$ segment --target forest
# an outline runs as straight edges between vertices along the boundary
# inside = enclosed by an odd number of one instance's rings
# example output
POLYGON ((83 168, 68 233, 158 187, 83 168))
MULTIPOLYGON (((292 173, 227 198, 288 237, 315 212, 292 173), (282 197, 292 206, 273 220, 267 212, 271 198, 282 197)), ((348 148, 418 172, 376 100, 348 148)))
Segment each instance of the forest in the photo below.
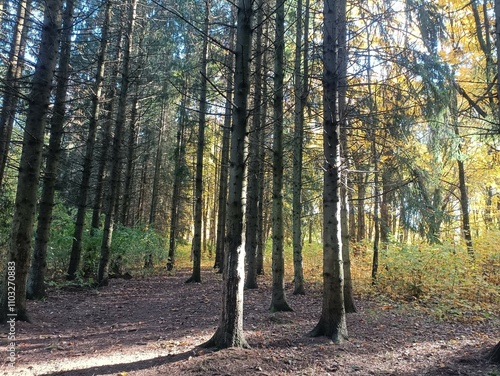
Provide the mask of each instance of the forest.
POLYGON ((0 373, 8 375, 477 375, 500 376, 500 0, 120 0, 0 0, 0 311, 2 359, 0 373))

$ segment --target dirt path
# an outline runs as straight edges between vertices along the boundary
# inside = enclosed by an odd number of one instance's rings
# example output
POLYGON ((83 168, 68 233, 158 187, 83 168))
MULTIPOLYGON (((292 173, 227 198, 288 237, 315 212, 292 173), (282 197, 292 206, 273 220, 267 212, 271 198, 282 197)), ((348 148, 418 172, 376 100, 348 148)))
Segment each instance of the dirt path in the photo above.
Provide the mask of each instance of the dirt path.
POLYGON ((476 323, 440 322, 407 304, 396 306, 365 300, 358 301, 358 313, 348 315, 350 340, 341 346, 333 345, 327 338, 311 338, 306 335, 314 326, 319 317, 321 300, 319 291, 308 291, 307 296, 295 296, 287 289, 289 302, 296 311, 289 313, 271 315, 268 311, 270 300, 269 281, 261 281, 260 290, 246 291, 245 320, 246 337, 253 349, 247 350, 232 349, 216 352, 202 350, 196 347, 211 337, 217 325, 220 303, 220 276, 206 270, 203 284, 184 284, 190 273, 180 271, 177 275, 111 281, 110 286, 99 290, 52 290, 46 302, 28 302, 34 324, 17 322, 17 361, 15 370, 8 368, 6 326, 2 332, 1 345, 4 350, 0 375, 111 375, 164 376, 189 375, 219 376, 232 375, 397 375, 410 376, 433 375, 479 375, 500 376, 500 367, 483 360, 486 353, 500 338, 499 317, 476 323))

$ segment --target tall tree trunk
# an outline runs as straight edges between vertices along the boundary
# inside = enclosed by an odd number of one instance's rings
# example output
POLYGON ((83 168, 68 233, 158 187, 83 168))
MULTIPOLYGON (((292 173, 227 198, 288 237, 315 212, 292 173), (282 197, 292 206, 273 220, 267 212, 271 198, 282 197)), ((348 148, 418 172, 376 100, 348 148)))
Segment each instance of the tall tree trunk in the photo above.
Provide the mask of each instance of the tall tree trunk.
POLYGON ((74 0, 66 0, 66 5, 64 13, 59 62, 59 71, 57 77, 57 86, 52 118, 51 120, 49 145, 41 198, 40 200, 34 251, 27 287, 27 299, 41 299, 46 296, 45 285, 45 276, 47 268, 47 247, 49 239, 54 203, 55 189, 60 162, 61 142, 64 131, 64 124, 66 108, 66 97, 69 84, 70 66, 71 39, 73 31, 73 22, 74 0))
POLYGON ((246 231, 245 242, 247 262, 247 270, 245 288, 250 289, 257 289, 257 262, 258 216, 258 205, 260 184, 259 179, 259 160, 260 156, 259 154, 261 119, 262 91, 262 52, 263 11, 263 0, 260 0, 257 9, 257 27, 255 42, 255 50, 254 95, 252 117, 252 125, 249 137, 248 157, 247 190, 246 215, 246 231))
POLYGON ((372 279, 372 283, 375 283, 377 277, 379 262, 380 223, 379 214, 380 205, 379 182, 379 158, 376 141, 377 115, 378 110, 375 95, 372 90, 371 74, 372 70, 371 63, 371 57, 370 44, 368 44, 368 60, 367 65, 369 101, 369 108, 374 117, 369 123, 369 128, 371 151, 373 174, 374 178, 373 187, 373 195, 374 199, 373 210, 373 229, 374 233, 373 242, 373 249, 372 270, 371 275, 372 279))
POLYGON ((206 112, 207 110, 207 71, 209 22, 211 1, 205 0, 205 8, 204 35, 202 51, 200 86, 199 113, 198 126, 198 134, 196 160, 195 191, 194 229, 193 246, 193 270, 190 278, 185 282, 201 282, 201 264, 202 242, 203 206, 203 161, 205 142, 206 112))
POLYGON ((275 54, 274 77, 273 114, 274 125, 273 136, 273 193, 272 216, 272 237, 273 241, 272 258, 272 270, 273 280, 272 289, 271 312, 292 310, 286 300, 284 284, 284 237, 283 214, 283 91, 284 73, 283 69, 284 53, 284 0, 276 0, 275 54))
POLYGON ((101 246, 100 260, 98 270, 97 281, 100 286, 106 286, 109 281, 109 266, 111 254, 111 249, 115 210, 116 196, 119 189, 121 163, 120 152, 123 133, 123 129, 126 118, 126 114, 127 96, 129 84, 129 79, 130 57, 132 49, 133 34, 136 16, 137 0, 131 0, 128 6, 127 29, 125 39, 121 77, 120 92, 119 96, 112 154, 112 164, 110 178, 110 184, 105 211, 105 221, 101 246))
POLYGON ((293 239, 294 281, 294 290, 293 294, 305 295, 302 259, 302 246, 303 248, 302 233, 302 171, 304 127, 304 111, 308 96, 308 40, 309 18, 309 0, 306 0, 304 25, 302 19, 303 5, 302 0, 297 1, 296 39, 294 69, 295 89, 294 120, 293 167, 293 200, 292 205, 293 239))
POLYGON ((452 121, 454 132, 458 140, 458 155, 457 162, 459 182, 460 200, 460 204, 462 215, 462 234, 466 243, 467 251, 470 258, 475 258, 474 250, 472 238, 470 222, 469 201, 466 181, 466 177, 463 156, 463 141, 460 134, 458 123, 458 118, 457 93, 454 92, 450 101, 452 121))
POLYGON ((127 147, 127 155, 124 180, 125 180, 123 196, 120 219, 120 223, 126 226, 131 226, 132 222, 130 216, 130 211, 132 195, 134 170, 139 128, 137 122, 139 94, 138 92, 139 84, 137 80, 135 82, 135 92, 132 104, 132 108, 130 117, 127 147))
POLYGON ((102 88, 104 76, 104 61, 106 53, 111 15, 111 0, 107 0, 105 11, 104 22, 102 28, 102 36, 99 53, 97 60, 97 69, 91 102, 91 116, 89 122, 89 126, 86 143, 86 149, 83 164, 82 180, 80 184, 78 203, 78 207, 75 224, 70 260, 66 279, 71 280, 75 279, 80 263, 85 222, 85 217, 88 193, 90 186, 90 181, 92 165, 92 160, 98 123, 102 88))
MULTIPOLYGON (((228 182, 230 141, 231 137, 230 131, 231 127, 232 106, 233 86, 234 78, 233 74, 234 62, 234 56, 229 52, 226 59, 227 72, 227 77, 226 96, 224 120, 222 139, 222 144, 220 168, 218 202, 217 227, 215 259, 214 268, 221 272, 223 271, 224 263, 224 254, 226 226, 227 208, 228 182)), ((230 27, 229 46, 232 50, 234 47, 234 27, 230 27)))
POLYGON ((347 330, 344 301, 344 280, 340 218, 340 166, 341 162, 340 141, 339 83, 338 71, 339 61, 342 55, 347 53, 345 44, 340 43, 343 39, 340 34, 345 27, 346 4, 345 0, 324 0, 324 8, 323 12, 324 22, 323 63, 324 67, 323 84, 324 132, 323 144, 325 161, 324 170, 323 205, 323 296, 321 317, 316 327, 312 330, 311 335, 316 336, 324 335, 332 338, 335 343, 340 343, 347 338, 347 330))
MULTIPOLYGON (((184 173, 183 169, 185 150, 184 131, 187 121, 186 108, 187 94, 183 94, 180 108, 180 116, 177 134, 175 156, 174 177, 171 207, 170 221, 169 242, 169 247, 167 263, 167 271, 173 271, 175 264, 176 244, 178 232, 178 225, 180 201, 181 185, 184 173)), ((186 93, 188 85, 186 80, 184 91, 186 93)))
POLYGON ((112 132, 112 127, 116 104, 116 91, 120 73, 119 64, 122 54, 122 44, 123 40, 121 27, 117 40, 114 55, 111 59, 112 63, 110 82, 107 84, 108 88, 105 97, 105 104, 103 108, 104 118, 102 130, 101 151, 99 157, 99 164, 96 179, 96 183, 93 202, 93 211, 91 225, 91 235, 101 226, 101 214, 103 202, 103 195, 105 183, 105 175, 109 160, 108 161, 109 149, 111 144, 112 132))
POLYGON ((43 143, 47 114, 50 101, 51 85, 57 60, 62 17, 61 13, 63 6, 62 0, 47 0, 45 4, 44 17, 40 47, 32 83, 32 88, 29 99, 29 105, 24 130, 23 145, 20 163, 14 215, 12 222, 11 240, 6 262, 0 304, 0 321, 4 322, 9 319, 29 321, 26 306, 26 286, 30 261, 33 231, 43 149, 43 143))
POLYGON ((350 253, 349 220, 348 215, 349 211, 348 194, 348 181, 349 157, 348 138, 347 131, 348 127, 347 116, 347 71, 348 67, 347 44, 347 25, 345 11, 339 15, 339 45, 344 46, 344 50, 340 50, 338 54, 338 98, 339 126, 340 132, 339 137, 341 152, 341 169, 340 176, 341 182, 340 193, 341 243, 344 278, 344 297, 345 313, 356 313, 353 294, 352 285, 350 253))
POLYGON ((359 176, 357 180, 358 182, 357 187, 358 185, 357 212, 357 236, 356 241, 359 243, 365 240, 366 236, 366 227, 365 208, 366 186, 367 182, 367 178, 364 174, 359 176))
POLYGON ((372 158, 374 173, 374 189, 373 194, 374 198, 373 219, 373 226, 374 232, 373 249, 372 271, 371 275, 373 284, 376 281, 377 277, 379 261, 379 252, 380 232, 379 209, 379 174, 378 170, 379 168, 377 150, 376 151, 375 130, 374 125, 372 125, 371 134, 372 141, 371 139, 372 158))
POLYGON ((239 0, 238 5, 236 45, 235 52, 236 56, 235 73, 234 107, 231 140, 229 190, 227 218, 226 250, 224 260, 222 304, 221 314, 218 328, 212 338, 203 345, 206 347, 226 348, 231 347, 248 347, 243 330, 244 261, 245 257, 244 222, 244 199, 245 149, 245 142, 247 130, 249 83, 249 69, 253 12, 252 3, 244 0, 239 0))
POLYGON ((153 183, 151 201, 150 211, 149 216, 149 225, 154 227, 156 219, 158 208, 159 189, 160 175, 162 163, 163 141, 165 125, 165 111, 166 103, 162 101, 162 106, 160 124, 158 131, 154 169, 153 183))
MULTIPOLYGON (((267 236, 266 225, 266 211, 267 205, 264 204, 266 193, 266 171, 267 149, 265 137, 265 128, 267 122, 268 96, 268 86, 266 80, 262 80, 262 99, 263 97, 261 112, 259 146, 259 178, 258 207, 257 211, 258 215, 257 236, 256 265, 256 271, 257 275, 264 275, 264 259, 267 236)), ((266 68, 268 61, 268 49, 267 43, 264 43, 263 52, 262 66, 266 68)), ((268 21, 265 25, 265 30, 263 31, 263 35, 267 35, 269 31, 269 25, 268 21)))
POLYGON ((28 29, 28 24, 29 14, 31 10, 31 1, 23 0, 19 2, 16 18, 16 23, 13 30, 13 37, 11 43, 5 78, 5 90, 3 93, 2 108, 0 114, 0 189, 4 180, 5 171, 7 164, 9 150, 13 127, 19 95, 19 83, 22 73, 28 29))

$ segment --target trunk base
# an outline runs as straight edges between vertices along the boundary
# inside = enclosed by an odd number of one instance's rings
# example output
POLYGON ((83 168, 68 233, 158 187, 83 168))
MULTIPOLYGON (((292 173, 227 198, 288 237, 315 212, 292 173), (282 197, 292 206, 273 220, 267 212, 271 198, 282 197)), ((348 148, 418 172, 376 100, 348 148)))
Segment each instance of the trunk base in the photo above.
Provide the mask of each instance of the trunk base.
POLYGON ((199 347, 204 348, 214 348, 219 350, 233 347, 238 348, 250 349, 251 348, 246 341, 243 334, 239 335, 227 336, 224 335, 225 331, 219 328, 213 336, 206 342, 200 345, 199 347))
POLYGON ((491 361, 495 363, 500 363, 500 341, 493 349, 487 358, 491 361))

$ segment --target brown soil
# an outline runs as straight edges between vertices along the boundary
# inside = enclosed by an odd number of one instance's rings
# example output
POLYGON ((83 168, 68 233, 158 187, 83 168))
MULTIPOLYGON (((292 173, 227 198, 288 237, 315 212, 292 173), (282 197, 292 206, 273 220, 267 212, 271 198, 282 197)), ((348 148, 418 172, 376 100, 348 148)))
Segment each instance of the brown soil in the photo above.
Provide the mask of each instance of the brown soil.
MULTIPOLYGON (((15 370, 8 368, 8 360, 3 360, 0 375, 134 375, 143 376, 166 375, 202 375, 206 376, 245 375, 402 375, 409 376, 432 375, 481 375, 500 376, 500 368, 484 359, 498 341, 500 336, 499 317, 476 322, 440 321, 416 308, 415 303, 391 304, 373 299, 357 300, 358 313, 347 315, 350 340, 341 345, 334 345, 326 338, 311 338, 306 335, 318 321, 321 303, 321 292, 313 286, 308 286, 308 295, 294 297, 287 285, 288 300, 295 312, 269 314, 270 284, 268 279, 260 280, 260 289, 246 292, 245 315, 245 335, 252 349, 234 349, 211 351, 197 347, 213 334, 218 322, 221 290, 220 276, 210 271, 203 272, 203 284, 184 284, 190 273, 183 271, 171 276, 111 280, 109 287, 98 289, 51 289, 48 300, 41 302, 28 302, 33 323, 18 322, 16 327, 17 359, 15 370)), ((7 337, 4 327, 1 346, 6 349, 7 337)))

